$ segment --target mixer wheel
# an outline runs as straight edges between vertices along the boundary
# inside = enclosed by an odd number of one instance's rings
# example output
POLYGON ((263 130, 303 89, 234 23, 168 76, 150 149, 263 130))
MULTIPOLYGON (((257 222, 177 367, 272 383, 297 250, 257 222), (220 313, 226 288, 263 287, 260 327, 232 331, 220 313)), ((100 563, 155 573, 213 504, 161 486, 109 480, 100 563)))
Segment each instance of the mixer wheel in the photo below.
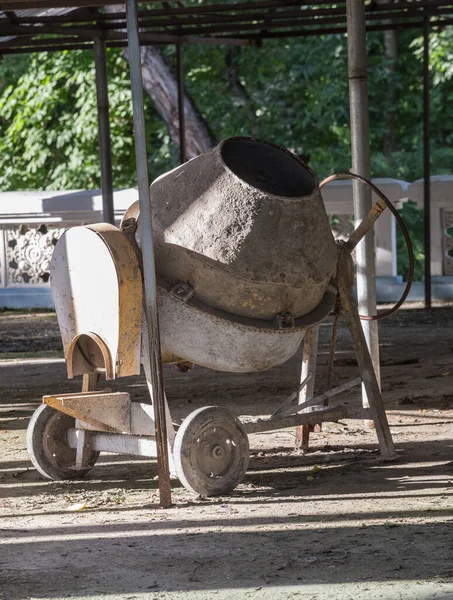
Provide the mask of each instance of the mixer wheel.
POLYGON ((67 439, 68 430, 75 427, 75 419, 43 403, 34 413, 30 421, 27 431, 27 446, 29 455, 34 466, 41 475, 49 479, 56 480, 79 478, 87 474, 95 464, 100 452, 92 452, 87 461, 88 468, 76 469, 76 450, 69 447, 67 439))
POLYGON ((249 444, 247 436, 240 421, 229 410, 219 407, 212 406, 201 408, 191 413, 183 422, 176 435, 174 447, 174 461, 177 475, 184 487, 190 491, 205 497, 226 494, 234 490, 244 477, 248 466, 249 458, 249 444))

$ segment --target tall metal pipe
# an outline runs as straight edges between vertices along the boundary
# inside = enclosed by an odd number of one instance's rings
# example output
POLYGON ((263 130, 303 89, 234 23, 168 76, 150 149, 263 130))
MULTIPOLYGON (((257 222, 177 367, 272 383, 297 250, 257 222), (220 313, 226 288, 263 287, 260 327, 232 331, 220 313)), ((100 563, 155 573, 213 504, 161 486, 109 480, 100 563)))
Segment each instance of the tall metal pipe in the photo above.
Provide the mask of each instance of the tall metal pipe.
POLYGON ((109 118, 108 82, 107 75, 106 46, 105 40, 97 36, 94 40, 95 74, 97 99, 98 127, 99 149, 101 173, 101 183, 103 214, 103 221, 108 223, 115 224, 114 215, 113 192, 113 175, 112 164, 111 141, 109 118))
POLYGON ((425 308, 431 308, 431 238, 430 189, 430 89, 429 66, 429 17, 424 17, 423 30, 424 45, 423 58, 423 112, 424 134, 423 140, 424 160, 424 250, 425 254, 424 271, 425 308))
POLYGON ((171 493, 164 390, 158 317, 157 294, 157 288, 152 230, 152 215, 151 211, 146 138, 140 50, 136 0, 126 0, 126 10, 129 60, 132 92, 134 131, 139 199, 143 264, 144 288, 144 306, 147 328, 149 348, 150 367, 156 435, 160 504, 164 507, 171 506, 171 493))
POLYGON ((182 56, 182 45, 179 41, 176 45, 177 73, 178 106, 179 132, 180 156, 180 164, 186 163, 186 151, 185 128, 184 96, 184 70, 182 56))
MULTIPOLYGON (((365 4, 363 0, 347 0, 348 66, 351 136, 352 171, 370 180, 370 152, 368 98, 365 4)), ((358 306, 360 314, 371 315, 376 313, 375 251, 374 246, 374 233, 370 230, 356 248, 358 306)), ((372 198, 370 189, 358 181, 353 181, 353 198, 355 226, 357 227, 372 207, 372 198)), ((378 328, 376 321, 362 321, 362 325, 378 381, 380 381, 378 328)), ((364 406, 369 405, 363 385, 362 394, 364 406)))

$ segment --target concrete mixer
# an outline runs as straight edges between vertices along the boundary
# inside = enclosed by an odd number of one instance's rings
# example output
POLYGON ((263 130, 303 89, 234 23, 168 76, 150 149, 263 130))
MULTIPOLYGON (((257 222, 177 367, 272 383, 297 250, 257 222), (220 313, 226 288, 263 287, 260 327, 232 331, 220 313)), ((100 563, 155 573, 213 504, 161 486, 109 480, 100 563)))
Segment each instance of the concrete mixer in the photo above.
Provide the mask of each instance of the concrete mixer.
MULTIPOLYGON (((354 277, 351 250, 387 205, 381 197, 350 241, 335 244, 316 176, 308 166, 284 148, 253 138, 238 137, 225 140, 217 147, 156 179, 150 187, 156 268, 162 361, 188 369, 194 364, 229 372, 254 372, 266 370, 291 358, 307 333, 342 306, 352 337, 361 377, 313 397, 314 376, 312 334, 305 343, 301 385, 270 418, 241 421, 227 409, 209 406, 192 412, 175 432, 167 404, 167 430, 172 470, 187 489, 203 496, 229 493, 240 483, 247 469, 249 454, 248 433, 350 418, 373 419, 382 455, 388 458, 395 454, 380 392, 363 334, 353 295, 354 277), (368 394, 369 408, 340 404, 326 406, 327 399, 363 381, 368 394)), ((29 454, 37 470, 48 479, 65 479, 83 476, 93 467, 101 451, 156 457, 155 423, 153 418, 151 377, 147 370, 147 329, 143 326, 140 216, 137 202, 126 213, 119 229, 106 223, 67 229, 55 247, 51 269, 52 291, 62 338, 69 379, 82 374, 84 387, 80 393, 47 395, 31 420, 27 435, 29 454), (143 362, 152 404, 133 402, 128 393, 97 390, 101 373, 107 380, 139 374, 143 362)))

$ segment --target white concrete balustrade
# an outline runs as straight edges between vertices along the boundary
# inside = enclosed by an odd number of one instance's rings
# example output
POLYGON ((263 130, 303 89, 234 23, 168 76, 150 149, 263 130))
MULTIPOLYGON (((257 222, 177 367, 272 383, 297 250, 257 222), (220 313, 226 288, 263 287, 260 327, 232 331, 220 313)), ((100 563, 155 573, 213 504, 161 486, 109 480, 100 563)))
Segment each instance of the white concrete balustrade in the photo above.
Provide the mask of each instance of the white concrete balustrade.
MULTIPOLYGON (((431 176, 430 208, 431 258, 431 274, 437 283, 439 277, 451 277, 453 282, 453 175, 431 176)), ((424 200, 424 180, 420 179, 409 185, 408 192, 411 199, 422 209, 424 200)))
MULTIPOLYGON (((53 248, 62 232, 69 227, 102 221, 102 197, 99 191, 95 191, 33 192, 0 192, 0 307, 17 308, 51 308, 53 304, 49 284, 50 264, 53 248)), ((114 196, 115 218, 119 222, 125 211, 137 198, 137 191, 133 189, 116 190, 114 196)))
MULTIPOLYGON (((102 221, 102 197, 100 191, 35 192, 0 192, 0 307, 19 308, 49 308, 53 306, 49 283, 51 258, 54 245, 65 228, 78 225, 102 221)), ((433 297, 442 299, 453 298, 453 176, 432 176, 431 181, 431 264, 433 279, 433 297)), ((400 297, 404 284, 397 269, 396 224, 390 211, 386 210, 375 224, 376 270, 377 300, 383 302, 394 302, 400 297)), ((337 180, 324 187, 322 193, 334 234, 338 238, 347 238, 354 228, 353 217, 352 180, 337 180)), ((374 179, 373 183, 382 190, 398 210, 410 198, 423 208, 423 179, 410 184, 396 179, 374 179)), ((126 209, 137 199, 137 192, 134 188, 114 191, 115 219, 119 222, 126 209)), ((409 298, 415 300, 424 298, 423 283, 415 283, 409 298)))

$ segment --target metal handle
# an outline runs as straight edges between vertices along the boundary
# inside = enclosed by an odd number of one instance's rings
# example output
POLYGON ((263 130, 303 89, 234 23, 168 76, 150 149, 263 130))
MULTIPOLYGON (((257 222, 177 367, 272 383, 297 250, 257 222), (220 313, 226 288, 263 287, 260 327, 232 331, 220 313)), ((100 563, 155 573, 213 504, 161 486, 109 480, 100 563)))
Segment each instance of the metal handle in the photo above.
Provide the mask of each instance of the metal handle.
POLYGON ((404 291, 399 301, 390 309, 378 315, 359 315, 361 320, 371 321, 386 318, 398 310, 404 302, 409 294, 413 279, 414 269, 414 258, 412 244, 408 231, 404 222, 397 210, 381 190, 374 185, 371 181, 357 174, 350 172, 341 172, 330 176, 323 180, 319 186, 320 189, 332 181, 339 179, 355 179, 369 186, 379 199, 372 207, 370 211, 351 235, 345 245, 350 253, 357 245, 379 217, 387 206, 391 211, 399 225, 405 239, 409 259, 408 278, 404 291))

